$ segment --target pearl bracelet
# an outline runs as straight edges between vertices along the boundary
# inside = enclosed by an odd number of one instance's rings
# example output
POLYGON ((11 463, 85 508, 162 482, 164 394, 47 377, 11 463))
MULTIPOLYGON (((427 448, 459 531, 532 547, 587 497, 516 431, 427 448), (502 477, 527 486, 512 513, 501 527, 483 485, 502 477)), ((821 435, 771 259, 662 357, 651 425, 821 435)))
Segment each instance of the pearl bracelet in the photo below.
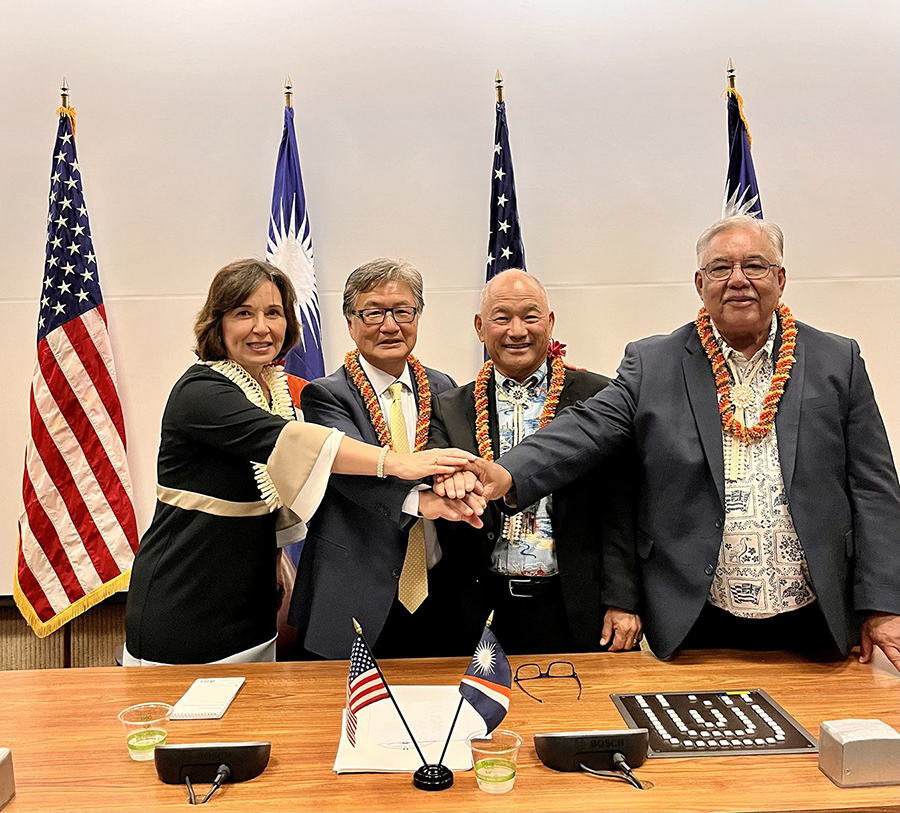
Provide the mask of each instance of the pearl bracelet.
POLYGON ((378 459, 376 472, 378 479, 385 479, 384 467, 385 459, 391 447, 385 446, 382 448, 378 459))

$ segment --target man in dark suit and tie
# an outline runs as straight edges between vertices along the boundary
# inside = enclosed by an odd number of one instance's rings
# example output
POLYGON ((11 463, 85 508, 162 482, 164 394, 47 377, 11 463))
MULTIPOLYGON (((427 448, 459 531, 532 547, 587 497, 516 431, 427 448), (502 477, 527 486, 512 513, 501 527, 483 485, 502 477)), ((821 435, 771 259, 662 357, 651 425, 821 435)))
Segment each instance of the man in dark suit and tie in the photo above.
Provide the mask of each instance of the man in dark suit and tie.
MULTIPOLYGON (((592 651, 607 645, 614 651, 633 648, 640 636, 633 514, 634 481, 623 467, 613 465, 608 474, 594 471, 505 519, 495 503, 483 516, 484 528, 476 529, 461 523, 439 523, 441 541, 467 558, 470 565, 459 570, 459 587, 478 598, 468 604, 483 620, 492 609, 495 613, 492 629, 508 654, 592 651)), ((542 283, 521 269, 509 269, 495 276, 485 287, 474 326, 490 357, 473 383, 441 393, 434 403, 431 446, 456 446, 491 460, 551 422, 574 405, 606 387, 610 379, 590 372, 566 369, 561 357, 547 356, 555 319, 542 283)))
MULTIPOLYGON (((469 640, 456 644, 459 597, 453 588, 453 552, 441 551, 431 520, 439 517, 480 523, 471 506, 480 510, 485 503, 473 494, 466 504, 440 497, 424 486, 415 489, 395 478, 333 476, 311 523, 301 556, 288 619, 298 630, 298 638, 307 653, 335 660, 348 658, 355 635, 351 619, 357 618, 376 656, 384 658, 468 654, 472 646, 469 640)), ((302 392, 301 404, 305 420, 338 429, 358 440, 392 448, 398 452, 419 451, 427 444, 433 398, 456 385, 448 375, 423 366, 412 354, 424 301, 421 274, 402 260, 377 259, 358 268, 348 277, 343 294, 343 312, 357 349, 346 356, 345 364, 332 375, 308 384, 302 392)))
POLYGON ((527 505, 604 462, 625 443, 633 443, 642 473, 637 512, 639 562, 644 596, 643 617, 648 643, 660 658, 683 646, 792 650, 836 646, 844 656, 860 641, 862 662, 868 662, 876 645, 900 668, 900 489, 883 423, 857 342, 797 322, 780 300, 785 284, 782 231, 773 223, 739 216, 715 223, 698 241, 695 285, 704 305, 697 319, 667 336, 655 336, 628 345, 616 379, 599 394, 567 412, 494 463, 475 462, 489 499, 506 494, 512 505, 527 505))

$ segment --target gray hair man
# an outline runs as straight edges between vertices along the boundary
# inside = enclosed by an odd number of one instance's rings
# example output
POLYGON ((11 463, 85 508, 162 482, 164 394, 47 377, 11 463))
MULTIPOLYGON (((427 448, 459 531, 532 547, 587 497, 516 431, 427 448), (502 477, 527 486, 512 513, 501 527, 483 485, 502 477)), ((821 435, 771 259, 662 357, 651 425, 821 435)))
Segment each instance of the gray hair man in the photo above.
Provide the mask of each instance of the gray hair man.
POLYGON ((814 649, 836 647, 845 656, 861 642, 861 662, 869 661, 876 645, 900 668, 900 490, 884 426, 857 342, 798 323, 780 299, 786 283, 781 230, 774 224, 748 217, 733 217, 716 223, 700 237, 695 285, 703 304, 697 319, 670 334, 628 344, 614 384, 514 448, 498 464, 475 462, 487 497, 506 495, 513 505, 527 505, 605 461, 624 444, 633 442, 642 475, 637 510, 638 555, 644 594, 644 620, 648 643, 661 658, 679 648, 814 649))

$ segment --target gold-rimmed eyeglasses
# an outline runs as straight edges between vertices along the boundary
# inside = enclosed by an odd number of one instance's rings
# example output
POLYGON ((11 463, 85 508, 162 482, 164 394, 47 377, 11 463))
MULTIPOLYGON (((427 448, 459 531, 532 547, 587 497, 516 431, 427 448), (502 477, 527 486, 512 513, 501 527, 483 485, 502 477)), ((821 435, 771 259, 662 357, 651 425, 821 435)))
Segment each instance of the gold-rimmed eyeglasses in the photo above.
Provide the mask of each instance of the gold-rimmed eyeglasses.
POLYGON ((572 662, 562 661, 556 661, 549 664, 545 671, 536 663, 521 664, 517 667, 514 678, 516 685, 528 696, 540 703, 544 702, 530 693, 520 682, 545 678, 567 678, 574 679, 578 686, 578 701, 582 693, 582 685, 572 662))

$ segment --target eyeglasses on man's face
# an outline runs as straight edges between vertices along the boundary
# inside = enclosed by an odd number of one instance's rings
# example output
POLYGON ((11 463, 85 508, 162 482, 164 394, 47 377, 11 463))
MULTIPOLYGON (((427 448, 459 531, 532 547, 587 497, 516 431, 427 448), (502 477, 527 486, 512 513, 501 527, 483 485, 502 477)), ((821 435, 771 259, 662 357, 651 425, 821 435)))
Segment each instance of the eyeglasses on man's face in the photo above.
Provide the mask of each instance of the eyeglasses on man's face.
POLYGON ((736 269, 740 269, 747 279, 760 279, 768 275, 771 269, 780 267, 779 265, 770 263, 763 258, 749 258, 742 260, 720 259, 711 260, 706 266, 699 268, 700 272, 705 274, 710 280, 721 281, 728 280, 736 269))
POLYGON ((406 306, 391 308, 368 308, 350 311, 352 314, 358 316, 365 325, 379 325, 383 323, 387 315, 390 313, 395 323, 400 324, 411 323, 416 318, 418 311, 417 307, 406 306))
POLYGON ((516 685, 527 695, 538 702, 543 703, 541 699, 534 696, 521 685, 522 681, 534 680, 542 678, 565 678, 574 679, 578 686, 578 701, 582 693, 582 686, 579 678, 572 663, 556 661, 551 663, 544 672, 537 663, 522 664, 517 667, 514 678, 516 685))

